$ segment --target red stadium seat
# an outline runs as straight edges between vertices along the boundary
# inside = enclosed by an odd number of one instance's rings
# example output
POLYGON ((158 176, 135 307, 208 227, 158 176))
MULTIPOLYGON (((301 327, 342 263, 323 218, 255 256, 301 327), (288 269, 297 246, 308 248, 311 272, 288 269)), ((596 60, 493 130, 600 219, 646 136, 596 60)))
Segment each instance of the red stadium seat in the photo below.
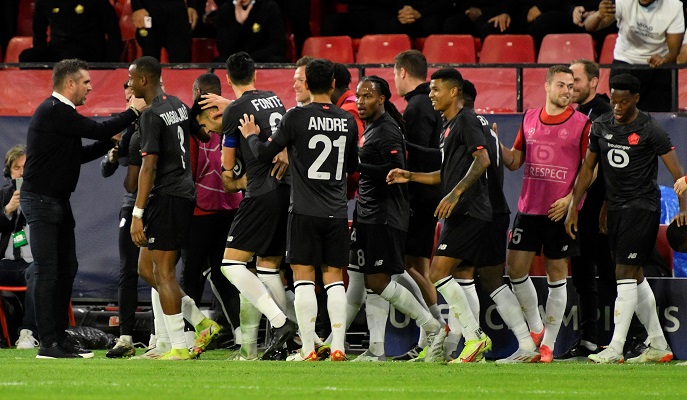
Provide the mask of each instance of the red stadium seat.
POLYGON ((388 63, 390 64, 394 62, 394 58, 399 52, 411 49, 411 42, 409 37, 404 34, 394 34, 390 35, 366 35, 361 40, 357 55, 357 62, 365 64, 380 63, 388 63))
POLYGON ((476 63, 476 58, 475 45, 474 38, 470 35, 429 35, 426 40, 422 51, 429 63, 476 63))
POLYGON ((544 37, 539 52, 538 59, 538 63, 549 64, 561 63, 567 64, 576 59, 586 59, 592 61, 596 60, 593 40, 590 34, 584 33, 579 34, 549 34, 544 37))
POLYGON ((33 21, 33 17, 35 10, 35 0, 20 0, 19 5, 17 23, 17 29, 16 36, 32 36, 33 31, 32 26, 33 21))
POLYGON ((14 36, 10 41, 6 49, 5 60, 6 63, 18 63, 20 53, 25 50, 32 47, 33 40, 32 36, 14 36))
POLYGON ((216 43, 215 39, 211 38, 192 38, 192 63, 209 63, 213 61, 219 55, 218 51, 216 47, 216 43))
POLYGON ((479 63, 535 63, 535 48, 533 38, 529 35, 488 35, 485 39, 482 45, 480 56, 479 63))
POLYGON ((614 56, 614 51, 615 45, 617 38, 618 34, 609 34, 605 37, 598 63, 603 64, 611 64, 613 60, 614 56))
POLYGON ((331 36, 329 37, 310 37, 306 39, 303 46, 302 55, 305 56, 311 56, 317 58, 325 58, 337 63, 349 64, 354 63, 354 59, 352 39, 348 36, 331 36))

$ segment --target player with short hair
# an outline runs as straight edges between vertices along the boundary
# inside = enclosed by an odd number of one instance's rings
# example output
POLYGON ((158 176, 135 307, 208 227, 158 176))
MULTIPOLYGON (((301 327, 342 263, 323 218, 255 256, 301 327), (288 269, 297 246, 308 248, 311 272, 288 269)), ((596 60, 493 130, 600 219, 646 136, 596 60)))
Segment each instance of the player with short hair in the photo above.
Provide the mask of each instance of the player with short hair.
MULTIPOLYGON (((378 76, 367 76, 359 83, 356 94, 359 113, 366 125, 365 133, 360 140, 359 159, 360 182, 354 226, 351 235, 351 263, 365 274, 365 284, 368 289, 390 303, 398 310, 416 320, 419 325, 428 332, 428 342, 442 344, 446 336, 444 325, 435 319, 417 300, 412 293, 399 284, 392 275, 403 273, 403 248, 408 227, 409 211, 407 185, 387 185, 385 181, 388 173, 395 168, 406 168, 403 118, 390 100, 391 96, 388 83, 378 76)), ((356 359, 362 361, 384 361, 384 332, 381 328, 380 339, 371 338, 370 347, 356 359)), ((372 325, 385 326, 389 307, 374 315, 375 310, 366 310, 369 322, 371 317, 379 320, 372 325)), ((443 348, 437 353, 428 353, 425 362, 443 360, 443 348)), ((349 308, 357 305, 349 302, 349 308)))
MULTIPOLYGON (((643 273, 642 266, 650 255, 656 242, 660 216, 660 193, 657 183, 658 164, 657 157, 661 159, 676 182, 682 180, 685 174, 667 132, 651 116, 637 109, 641 82, 630 74, 619 74, 610 79, 612 112, 607 113, 596 119, 593 125, 588 150, 576 181, 565 224, 568 235, 576 237, 578 218, 577 207, 591 181, 594 167, 600 162, 604 173, 608 211, 607 221, 609 242, 616 264, 617 292, 614 315, 615 327, 610 345, 598 354, 592 354, 587 358, 598 363, 624 363, 623 348, 632 317, 635 312, 647 331, 650 344, 639 356, 626 360, 631 363, 668 362, 673 358, 657 315, 655 297, 643 273)), ((680 214, 676 217, 679 224, 687 223, 687 206, 684 196, 680 196, 680 214)))
MULTIPOLYGON (((403 97, 407 103, 403 116, 406 125, 408 156, 408 170, 420 172, 430 172, 440 169, 441 159, 439 148, 443 124, 441 113, 434 109, 429 98, 430 89, 427 80, 427 61, 423 54, 416 50, 407 50, 395 55, 394 82, 398 95, 403 97), (436 151, 426 152, 431 149, 436 151)), ((438 320, 444 320, 437 305, 437 296, 436 289, 429 278, 429 269, 434 243, 437 221, 433 214, 442 196, 439 187, 410 182, 408 186, 410 207, 411 211, 407 239, 404 252, 405 271, 401 279, 421 303, 425 304, 432 315, 438 320)), ((421 330, 417 345, 406 354, 393 358, 397 360, 411 359, 418 356, 426 345, 426 332, 421 330)), ((459 340, 453 332, 449 332, 447 340, 452 339, 457 344, 459 340)))
POLYGON ((315 292, 315 268, 320 266, 328 299, 327 304, 332 330, 331 361, 346 361, 344 345, 345 338, 346 298, 341 269, 347 265, 348 226, 345 172, 350 173, 355 171, 357 164, 357 130, 354 118, 348 113, 331 104, 330 94, 333 89, 333 65, 329 60, 317 59, 307 64, 305 87, 311 92, 311 102, 304 106, 291 109, 284 116, 277 131, 268 141, 263 143, 259 138, 253 115, 244 115, 240 128, 243 135, 248 141, 255 157, 268 163, 282 149, 288 147, 293 181, 291 198, 292 204, 289 219, 287 258, 294 273, 295 298, 294 302, 303 348, 286 359, 292 361, 318 361, 314 338, 317 303, 315 292))
POLYGON ((294 74, 293 81, 294 81, 293 86, 296 96, 296 100, 299 106, 302 105, 307 105, 311 101, 311 97, 310 92, 307 88, 305 84, 306 80, 306 76, 305 72, 307 64, 315 58, 308 56, 304 56, 296 61, 294 74))
POLYGON ((237 159, 241 159, 247 178, 245 194, 230 229, 221 269, 223 273, 241 292, 242 315, 249 316, 246 321, 242 320, 242 358, 247 359, 257 359, 257 329, 262 313, 267 317, 274 329, 269 346, 263 355, 263 359, 279 358, 283 344, 296 334, 296 324, 286 318, 283 311, 286 307, 286 299, 279 271, 280 263, 285 251, 285 235, 289 202, 289 186, 280 182, 272 173, 272 163, 259 160, 252 154, 247 140, 241 136, 239 128, 240 119, 246 114, 254 115, 256 124, 260 127, 260 140, 266 141, 277 128, 285 111, 282 101, 272 92, 257 90, 255 86, 255 63, 247 53, 240 52, 230 56, 227 60, 228 77, 237 99, 225 108, 222 120, 224 138, 223 157, 223 167, 228 172, 234 168, 237 159), (258 256, 257 264, 258 278, 245 265, 254 255, 258 256), (251 332, 243 337, 245 328, 251 332))
POLYGON ((588 143, 588 134, 591 123, 587 116, 574 110, 570 105, 574 83, 573 73, 568 66, 556 65, 549 68, 544 86, 547 94, 545 107, 525 111, 513 148, 509 149, 502 145, 504 166, 513 171, 525 165, 524 178, 516 215, 508 247, 508 271, 513 290, 524 312, 533 340, 539 347, 542 362, 552 362, 553 350, 563 317, 567 300, 566 280, 569 257, 579 254, 579 241, 566 236, 563 222, 569 204, 575 177, 588 143), (546 330, 539 312, 537 294, 528 273, 535 255, 543 252, 549 289, 546 307, 546 330))
MULTIPOLYGON (((435 254, 430 267, 430 277, 438 292, 442 294, 459 323, 465 338, 465 346, 456 362, 474 362, 482 360, 485 353, 491 349, 491 340, 481 329, 471 310, 463 288, 453 279, 452 272, 465 261, 477 265, 486 265, 483 261, 487 252, 482 246, 484 233, 492 220, 492 211, 487 184, 486 169, 491 164, 480 122, 473 110, 464 107, 461 94, 464 83, 462 75, 454 68, 443 68, 432 74, 430 84, 430 99, 435 110, 441 111, 447 122, 441 145, 442 159, 441 170, 432 172, 411 172, 400 169, 391 170, 386 179, 390 183, 416 182, 430 185, 442 185, 443 191, 447 193, 436 208, 434 215, 444 221, 435 254)), ((443 358, 443 350, 437 342, 429 345, 426 358, 436 352, 443 358)))

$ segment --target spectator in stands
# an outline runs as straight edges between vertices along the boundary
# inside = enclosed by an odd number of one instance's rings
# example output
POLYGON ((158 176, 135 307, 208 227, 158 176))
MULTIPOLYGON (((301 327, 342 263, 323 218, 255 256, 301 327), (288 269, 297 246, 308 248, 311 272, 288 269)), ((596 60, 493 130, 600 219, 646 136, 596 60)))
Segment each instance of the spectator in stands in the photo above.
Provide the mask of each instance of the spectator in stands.
POLYGON ((304 41, 312 35, 310 27, 310 0, 277 0, 278 4, 283 13, 286 18, 287 26, 287 31, 293 32, 297 54, 301 54, 304 41))
POLYGON ((217 47, 219 51, 219 56, 215 61, 224 61, 229 56, 240 51, 246 51, 256 63, 280 62, 286 62, 286 32, 282 16, 278 6, 273 0, 238 0, 234 2, 226 2, 219 7, 215 20, 217 32, 217 47))
POLYGON ((118 18, 112 5, 108 0, 95 0, 86 2, 79 0, 36 0, 33 21, 33 47, 22 52, 19 57, 20 62, 53 62, 71 58, 77 58, 91 62, 118 62, 121 57, 121 47, 122 41, 118 18), (48 41, 47 33, 49 27, 50 36, 48 41))
POLYGON ((614 51, 614 66, 611 70, 611 77, 624 73, 629 73, 643 82, 651 82, 651 85, 641 85, 638 108, 644 111, 670 111, 672 107, 670 94, 672 89, 671 80, 671 70, 656 68, 662 65, 675 64, 679 52, 685 30, 682 3, 678 0, 602 0, 598 9, 584 20, 586 30, 592 32, 597 31, 617 22, 619 32, 614 51), (645 69, 623 69, 623 65, 642 65, 650 67, 645 69))
POLYGON ((28 242, 28 228, 25 217, 19 206, 20 196, 20 189, 26 157, 26 146, 19 144, 10 149, 6 154, 4 172, 7 181, 0 191, 0 199, 4 210, 0 216, 0 248, 2 255, 0 262, 0 285, 15 286, 26 286, 27 290, 24 297, 24 314, 16 345, 17 349, 33 349, 38 343, 33 334, 37 333, 34 302, 35 280, 33 258, 28 242))
POLYGON ((392 26, 392 32, 408 34, 411 38, 421 37, 425 37, 429 35, 442 33, 443 24, 450 6, 449 2, 444 0, 435 1, 425 0, 402 0, 397 2, 397 16, 392 26))
POLYGON ((136 38, 143 51, 143 56, 153 56, 159 60, 162 47, 166 49, 170 63, 186 63, 191 62, 191 32, 196 26, 198 19, 198 14, 194 6, 196 0, 188 0, 188 7, 185 0, 132 0, 133 20, 134 24, 137 29, 136 38))
POLYGON ((454 7, 455 13, 447 19, 444 25, 444 33, 451 34, 472 34, 482 39, 491 34, 526 34, 531 23, 541 14, 542 10, 547 10, 551 7, 559 7, 558 2, 554 2, 527 0, 472 0, 465 3, 460 7, 454 7))
POLYGON ((337 12, 327 15, 323 18, 321 32, 322 36, 332 36, 347 35, 357 39, 368 34, 384 34, 391 33, 398 16, 395 0, 343 0, 337 2, 347 4, 347 12, 337 12))
POLYGON ((15 36, 17 32, 19 9, 19 0, 7 0, 0 2, 0 47, 2 54, 6 54, 7 45, 11 39, 11 38, 15 36))

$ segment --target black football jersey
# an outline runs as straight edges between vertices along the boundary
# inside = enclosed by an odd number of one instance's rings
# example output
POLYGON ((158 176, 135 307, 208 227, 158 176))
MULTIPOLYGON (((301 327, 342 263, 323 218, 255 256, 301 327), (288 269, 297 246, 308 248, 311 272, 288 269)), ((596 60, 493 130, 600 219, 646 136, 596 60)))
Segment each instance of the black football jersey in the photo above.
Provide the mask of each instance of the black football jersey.
POLYGON ((191 174, 189 150, 188 144, 190 131, 189 108, 176 97, 164 94, 155 98, 150 107, 141 114, 139 121, 141 149, 141 155, 156 154, 158 158, 156 174, 151 194, 167 195, 195 200, 195 188, 191 174))
POLYGON ((321 217, 347 218, 346 173, 355 172, 358 154, 357 140, 358 136, 356 122, 352 115, 332 104, 312 103, 305 106, 291 109, 284 116, 275 135, 270 139, 280 147, 288 147, 290 168, 292 176, 292 213, 321 217))
MULTIPOLYGON (((443 159, 441 169, 441 181, 444 194, 448 194, 464 178, 473 162, 472 152, 486 148, 487 142, 482 129, 482 124, 472 109, 463 108, 454 118, 447 122, 441 143, 442 155, 443 159)), ((462 194, 450 217, 465 214, 484 221, 492 221, 492 210, 490 201, 486 174, 482 174, 481 178, 462 194)))
POLYGON ((492 208, 493 214, 510 214, 510 210, 508 206, 506 198, 503 191, 504 169, 502 158, 502 152, 497 134, 491 128, 489 121, 481 115, 476 115, 482 126, 482 131, 486 141, 486 146, 490 159, 490 164, 486 172, 489 198, 492 208))
POLYGON ((239 130, 240 121, 245 114, 254 116, 255 122, 260 128, 259 138, 263 143, 276 132, 282 118, 286 111, 280 99, 271 91, 251 90, 243 93, 241 97, 232 103, 225 109, 223 117, 223 134, 236 137, 239 144, 237 151, 242 159, 247 178, 247 186, 244 197, 254 197, 275 190, 280 183, 275 177, 271 176, 272 162, 260 162, 254 157, 247 142, 239 130))
POLYGON ((599 160, 603 169, 609 210, 616 210, 626 208, 639 208, 655 211, 660 211, 660 193, 657 182, 658 164, 657 158, 674 149, 666 130, 649 115, 640 111, 636 119, 631 123, 624 125, 617 124, 611 111, 597 118, 592 125, 590 136, 589 150, 599 154, 599 160))

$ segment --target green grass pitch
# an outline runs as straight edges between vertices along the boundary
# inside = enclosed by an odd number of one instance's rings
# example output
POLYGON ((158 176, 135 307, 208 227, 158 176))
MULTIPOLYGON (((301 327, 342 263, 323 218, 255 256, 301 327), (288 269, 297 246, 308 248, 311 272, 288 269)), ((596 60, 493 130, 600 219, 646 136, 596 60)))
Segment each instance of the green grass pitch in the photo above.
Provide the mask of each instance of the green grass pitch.
POLYGON ((178 362, 147 360, 106 359, 103 351, 97 351, 94 359, 74 360, 37 360, 33 350, 1 349, 0 354, 0 400, 45 399, 206 399, 210 400, 239 399, 414 399, 635 399, 687 399, 687 367, 676 366, 675 362, 662 365, 595 365, 584 363, 563 363, 497 366, 493 363, 455 365, 390 362, 384 363, 333 363, 329 362, 307 363, 226 361, 230 353, 224 350, 205 352, 199 360, 178 362))

